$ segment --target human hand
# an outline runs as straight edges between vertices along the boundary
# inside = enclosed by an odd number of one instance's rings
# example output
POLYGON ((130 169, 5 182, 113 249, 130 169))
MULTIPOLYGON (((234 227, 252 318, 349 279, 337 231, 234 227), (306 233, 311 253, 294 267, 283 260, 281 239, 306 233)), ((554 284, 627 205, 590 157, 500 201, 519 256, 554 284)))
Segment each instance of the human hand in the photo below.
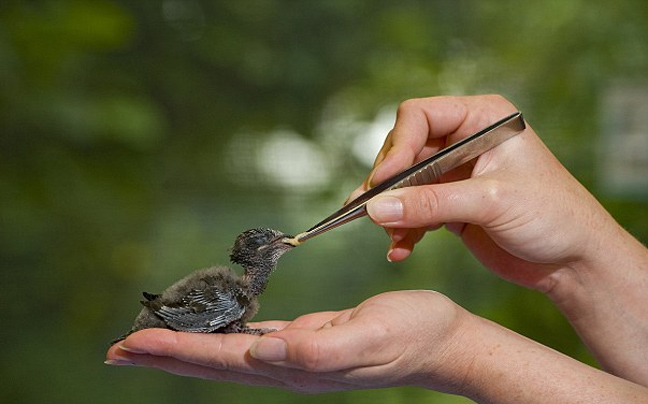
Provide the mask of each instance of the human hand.
MULTIPOLYGON (((443 176, 440 184, 407 188, 386 192, 367 203, 368 212, 373 221, 386 228, 391 238, 388 258, 394 261, 404 260, 427 231, 443 225, 460 236, 469 249, 489 268, 504 278, 522 285, 548 292, 561 272, 601 253, 607 231, 617 225, 595 199, 568 172, 543 144, 530 126, 525 131, 469 163, 443 176)), ((440 97, 406 101, 399 108, 396 122, 376 160, 373 171, 365 182, 350 198, 445 147, 516 111, 514 106, 500 96, 475 96, 471 97, 440 97)))
POLYGON ((108 364, 145 366, 180 375, 260 386, 275 386, 299 392, 311 393, 410 385, 466 396, 478 402, 519 403, 559 403, 604 402, 644 403, 648 397, 648 390, 583 364, 488 321, 472 315, 438 293, 427 291, 403 291, 385 293, 369 299, 353 309, 305 315, 291 322, 274 321, 259 323, 254 326, 281 328, 281 330, 262 337, 245 334, 210 334, 177 332, 165 329, 147 329, 132 334, 119 344, 111 347, 107 354, 108 364))
POLYGON ((461 383, 469 358, 466 349, 460 346, 458 336, 471 315, 440 294, 428 291, 387 292, 369 299, 353 309, 305 315, 291 322, 262 322, 254 326, 282 329, 262 337, 243 334, 201 334, 185 333, 162 329, 148 329, 132 334, 124 341, 110 348, 106 358, 116 364, 131 364, 157 368, 171 373, 221 381, 230 381, 254 385, 274 386, 304 392, 321 392, 404 385, 421 385, 443 391, 452 391, 461 383))

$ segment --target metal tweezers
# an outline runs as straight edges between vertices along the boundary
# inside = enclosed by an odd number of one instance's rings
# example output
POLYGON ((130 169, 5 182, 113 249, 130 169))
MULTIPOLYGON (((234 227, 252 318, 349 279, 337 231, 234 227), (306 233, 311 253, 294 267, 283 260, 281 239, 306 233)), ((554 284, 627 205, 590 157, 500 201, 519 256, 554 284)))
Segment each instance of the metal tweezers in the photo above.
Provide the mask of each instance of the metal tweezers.
POLYGON ((406 187, 433 184, 445 173, 475 158, 521 132, 526 128, 521 112, 517 112, 464 139, 441 150, 432 156, 397 174, 364 193, 308 230, 291 239, 291 244, 298 245, 311 238, 363 216, 367 215, 366 205, 368 201, 377 195, 386 191, 406 187))

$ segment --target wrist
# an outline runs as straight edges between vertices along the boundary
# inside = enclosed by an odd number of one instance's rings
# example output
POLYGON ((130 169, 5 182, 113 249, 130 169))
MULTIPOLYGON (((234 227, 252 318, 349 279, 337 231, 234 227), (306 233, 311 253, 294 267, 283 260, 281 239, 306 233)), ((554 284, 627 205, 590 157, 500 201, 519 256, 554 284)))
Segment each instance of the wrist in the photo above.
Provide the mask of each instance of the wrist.
POLYGON ((615 223, 615 228, 605 230, 607 244, 600 243, 587 258, 573 264, 567 269, 556 273, 555 285, 547 295, 564 314, 595 358, 608 372, 632 381, 648 386, 648 354, 644 348, 648 342, 648 310, 648 296, 645 292, 648 288, 648 249, 623 229, 615 223))
POLYGON ((552 286, 547 290, 546 294, 570 321, 577 320, 588 313, 592 313, 598 304, 605 304, 611 299, 623 299, 628 294, 623 292, 631 291, 648 278, 648 250, 615 222, 606 229, 597 233, 607 235, 604 240, 590 240, 587 252, 579 259, 569 263, 552 275, 552 286))
POLYGON ((566 403, 597 402, 620 402, 635 403, 644 402, 648 397, 648 390, 638 385, 593 368, 485 319, 473 316, 471 330, 459 337, 456 345, 463 351, 463 375, 453 387, 452 393, 461 395, 481 403, 513 404, 522 402, 528 404, 554 402, 566 403), (467 355, 471 360, 465 361, 467 355))
POLYGON ((529 366, 528 353, 534 354, 538 350, 550 350, 490 321, 465 311, 460 325, 450 337, 450 340, 443 351, 440 359, 431 364, 427 373, 423 373, 422 382, 417 386, 429 389, 463 396, 478 402, 515 402, 514 397, 522 397, 515 391, 518 385, 521 389, 528 387, 520 372, 522 366, 529 366), (442 375, 440 381, 432 376, 433 374, 442 375))
POLYGON ((460 395, 469 396, 466 391, 471 391, 476 383, 475 374, 473 370, 475 359, 480 355, 480 351, 483 347, 481 335, 487 331, 483 328, 489 324, 479 317, 450 301, 454 306, 453 326, 446 331, 443 340, 435 340, 432 345, 438 350, 435 354, 430 355, 429 348, 430 344, 423 344, 425 352, 420 352, 417 356, 421 359, 425 359, 425 363, 418 367, 415 377, 409 384, 431 390, 460 395))

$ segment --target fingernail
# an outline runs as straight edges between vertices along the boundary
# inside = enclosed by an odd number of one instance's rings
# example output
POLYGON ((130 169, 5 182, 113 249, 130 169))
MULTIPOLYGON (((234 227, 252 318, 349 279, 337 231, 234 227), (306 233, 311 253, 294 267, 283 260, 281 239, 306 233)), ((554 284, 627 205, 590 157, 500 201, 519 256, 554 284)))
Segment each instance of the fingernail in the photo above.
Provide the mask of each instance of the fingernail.
POLYGON ((131 353, 140 354, 144 354, 148 352, 141 350, 139 350, 134 348, 128 347, 122 344, 123 345, 119 345, 119 349, 131 353))
POLYGON ((287 355, 287 346, 284 340, 278 338, 268 337, 261 337, 250 349, 250 355, 256 359, 269 362, 277 362, 285 360, 287 355))
POLYGON ((347 199, 344 203, 344 207, 345 206, 352 201, 362 194, 364 192, 364 188, 362 186, 360 187, 359 187, 351 193, 347 199))
POLYGON ((408 229, 391 229, 390 236, 391 242, 392 240, 392 245, 401 241, 408 235, 408 229))
POLYGON ((372 219, 381 224, 396 222, 403 218, 403 205, 400 199, 390 196, 378 196, 367 203, 367 210, 372 219))
POLYGON ((104 361, 104 364, 114 366, 132 366, 136 365, 132 362, 124 360, 120 360, 115 359, 111 360, 108 360, 104 361))

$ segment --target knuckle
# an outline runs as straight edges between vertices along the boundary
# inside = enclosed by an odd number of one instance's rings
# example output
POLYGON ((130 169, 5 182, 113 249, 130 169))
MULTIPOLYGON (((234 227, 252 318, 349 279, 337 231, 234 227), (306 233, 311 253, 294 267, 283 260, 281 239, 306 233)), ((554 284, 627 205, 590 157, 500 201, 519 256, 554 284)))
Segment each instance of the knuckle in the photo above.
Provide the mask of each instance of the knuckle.
POLYGON ((435 191, 432 187, 422 186, 416 194, 416 199, 414 205, 415 211, 415 215, 424 220, 430 220, 436 211, 437 213, 440 203, 439 197, 435 191))
POLYGON ((484 191, 482 197, 486 203, 491 204, 496 204, 502 200, 505 190, 502 186, 501 182, 493 179, 489 179, 484 182, 483 187, 484 191))
POLYGON ((371 334, 373 338, 377 341, 386 341, 390 338, 393 333, 393 331, 389 325, 385 323, 380 322, 376 322, 370 326, 371 330, 371 334))
POLYGON ((320 347, 317 341, 313 339, 310 339, 303 345, 299 351, 297 361, 302 368, 307 371, 312 372, 318 371, 320 363, 320 347))
POLYGON ((480 209, 482 215, 478 219, 482 221, 485 221, 497 216, 502 213, 502 207, 506 205, 506 200, 510 198, 507 195, 512 191, 500 181, 494 179, 490 179, 484 182, 481 194, 482 209, 480 209))
POLYGON ((492 103, 498 103, 507 102, 505 97, 500 94, 489 94, 484 97, 488 98, 486 99, 492 103))
POLYGON ((415 110, 413 109, 418 109, 420 106, 420 99, 409 99, 400 103, 397 109, 397 115, 399 116, 408 111, 415 110))
POLYGON ((501 109, 502 110, 511 110, 516 108, 513 105, 508 99, 503 96, 499 94, 490 94, 485 96, 488 105, 494 106, 497 110, 501 109))

